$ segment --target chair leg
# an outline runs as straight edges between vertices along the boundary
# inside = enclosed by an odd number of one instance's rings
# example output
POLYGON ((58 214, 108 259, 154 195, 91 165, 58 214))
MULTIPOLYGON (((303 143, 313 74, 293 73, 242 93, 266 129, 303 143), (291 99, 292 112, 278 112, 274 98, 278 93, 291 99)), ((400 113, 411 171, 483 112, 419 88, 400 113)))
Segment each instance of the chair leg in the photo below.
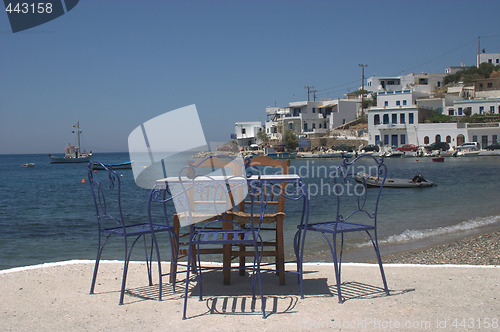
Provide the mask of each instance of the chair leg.
MULTIPOLYGON (((259 287, 261 299, 262 312, 263 318, 266 318, 265 311, 265 305, 266 303, 263 294, 262 282, 261 277, 261 271, 260 267, 264 248, 263 244, 262 239, 260 239, 261 243, 261 250, 259 254, 257 251, 258 246, 254 247, 256 248, 255 256, 257 258, 258 256, 257 264, 256 269, 257 267, 257 276, 259 283, 259 287)), ((255 274, 255 269, 254 272, 255 274)))
MULTIPOLYGON (((244 254, 246 250, 246 246, 244 245, 240 245, 239 248, 240 253, 239 258, 239 274, 240 276, 244 276, 245 275, 246 257, 244 254)), ((240 234, 240 239, 242 239, 242 237, 240 234)))
POLYGON ((339 299, 339 303, 343 303, 341 292, 341 277, 340 272, 341 274, 341 268, 339 264, 338 256, 337 252, 336 235, 335 233, 333 236, 333 245, 334 255, 333 255, 335 274, 336 278, 337 290, 337 294, 339 299))
POLYGON ((147 245, 146 244, 146 238, 144 234, 143 236, 144 246, 146 262, 147 271, 149 286, 152 286, 153 284, 152 279, 152 275, 151 271, 152 267, 152 260, 153 242, 153 238, 150 240, 152 240, 151 253, 150 257, 148 257, 147 245))
MULTIPOLYGON (((173 282, 174 292, 175 290, 176 277, 177 269, 177 261, 179 249, 178 238, 179 240, 180 229, 180 225, 179 221, 178 216, 177 214, 174 214, 173 219, 174 235, 174 239, 175 237, 176 241, 171 243, 172 245, 172 252, 177 254, 176 255, 176 260, 174 264, 174 256, 173 253, 171 259, 170 272, 170 276, 169 280, 172 284, 173 282)), ((171 236, 171 241, 172 241, 172 234, 171 236)))
MULTIPOLYGON (((338 267, 339 272, 339 276, 341 276, 341 268, 343 253, 344 236, 344 233, 341 233, 341 244, 340 248, 339 263, 339 269, 338 267)), ((341 277, 340 278, 341 280, 341 277)))
POLYGON ((337 254, 336 241, 336 234, 332 234, 332 242, 329 240, 325 233, 321 233, 325 238, 326 239, 331 251, 334 263, 334 270, 336 279, 337 293, 339 299, 339 303, 342 303, 341 288, 341 281, 339 263, 337 254), (333 241, 333 246, 332 244, 333 241))
POLYGON ((373 245, 375 250, 382 279, 384 287, 384 290, 387 295, 390 295, 389 292, 388 286, 386 280, 385 273, 384 273, 382 261, 378 244, 377 236, 375 232, 375 238, 374 240, 368 231, 367 232, 373 245))
MULTIPOLYGON (((295 252, 295 258, 297 261, 297 281, 299 285, 300 291, 300 298, 303 299, 304 297, 304 290, 302 286, 303 280, 303 275, 302 256, 303 250, 301 248, 301 240, 305 239, 301 239, 302 235, 302 230, 298 229, 293 240, 293 248, 295 252)), ((304 238, 305 236, 305 229, 304 231, 304 238)))
POLYGON ((98 241, 98 249, 95 262, 93 276, 91 284, 90 294, 94 294, 95 285, 101 256, 102 252, 107 241, 109 237, 110 236, 106 237, 106 238, 104 242, 101 247, 101 235, 99 232, 98 241))
POLYGON ((178 238, 175 233, 169 232, 169 235, 171 243, 171 256, 170 277, 170 281, 172 284, 173 293, 176 289, 176 282, 177 266, 179 250, 178 249, 179 245, 178 244, 178 238))
MULTIPOLYGON (((224 245, 223 246, 223 284, 225 285, 230 285, 231 269, 232 244, 226 244, 224 245)), ((230 222, 223 222, 222 225, 222 229, 232 229, 234 225, 230 222)))
MULTIPOLYGON (((154 232, 151 233, 152 241, 152 248, 153 246, 156 250, 157 259, 159 279, 159 296, 158 301, 162 301, 162 278, 161 261, 160 257, 159 248, 157 241, 156 236, 154 232)), ((152 261, 152 251, 151 253, 151 263, 152 261)), ((154 248, 150 249, 153 250, 153 249, 154 248)))
POLYGON ((186 318, 187 304, 188 293, 189 283, 190 271, 192 259, 192 246, 188 246, 188 257, 187 264, 186 279, 185 292, 184 297, 185 297, 184 301, 183 316, 183 320, 187 319, 186 318))
POLYGON ((285 262, 284 253, 284 245, 283 222, 283 218, 278 218, 276 225, 276 270, 278 271, 279 281, 280 285, 285 285, 285 271, 284 260, 285 262))
POLYGON ((124 240, 125 251, 124 264, 123 269, 122 284, 121 288, 119 304, 122 305, 123 305, 124 293, 126 283, 126 279, 128 270, 128 260, 129 256, 128 251, 128 242, 126 236, 124 240))

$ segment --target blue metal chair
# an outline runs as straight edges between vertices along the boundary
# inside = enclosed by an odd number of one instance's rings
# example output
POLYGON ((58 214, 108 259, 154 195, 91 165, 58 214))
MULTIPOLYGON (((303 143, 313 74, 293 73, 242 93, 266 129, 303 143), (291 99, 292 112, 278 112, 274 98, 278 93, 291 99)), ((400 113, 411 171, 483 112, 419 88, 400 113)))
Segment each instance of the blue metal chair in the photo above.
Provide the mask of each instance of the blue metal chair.
POLYGON ((355 232, 366 232, 368 235, 375 250, 384 287, 385 293, 389 296, 389 291, 384 272, 377 237, 377 220, 378 204, 387 173, 387 167, 383 162, 383 158, 378 159, 368 154, 357 156, 350 162, 346 159, 336 168, 333 178, 332 194, 336 196, 336 215, 334 220, 324 222, 312 223, 305 225, 300 225, 297 234, 309 232, 320 232, 327 241, 333 257, 339 303, 343 302, 341 291, 341 268, 344 239, 344 234, 355 232), (366 182, 369 178, 375 180, 380 185, 376 188, 368 188, 366 182), (337 235, 341 235, 340 253, 337 248, 337 235))
MULTIPOLYGON (((262 314, 265 319, 265 301, 263 295, 260 266, 262 257, 263 245, 262 239, 259 233, 267 204, 268 198, 264 193, 269 192, 262 189, 262 184, 258 181, 253 181, 248 189, 246 175, 224 176, 200 173, 199 166, 203 164, 205 160, 189 164, 179 175, 179 181, 182 185, 186 195, 191 197, 186 200, 188 206, 196 202, 205 201, 205 206, 212 209, 206 217, 212 217, 216 215, 217 219, 198 224, 190 223, 190 235, 188 251, 187 270, 183 318, 186 319, 189 279, 191 264, 196 264, 195 271, 199 287, 199 300, 203 299, 202 267, 200 257, 200 247, 208 245, 232 246, 251 245, 254 249, 254 260, 252 268, 252 295, 255 300, 255 287, 258 280, 262 305, 262 314), (248 190, 252 201, 257 203, 250 206, 251 219, 248 225, 241 225, 226 216, 226 212, 239 203, 244 197, 239 196, 243 191, 245 196, 248 190), (223 222, 233 224, 231 229, 220 227, 223 222), (196 260, 192 259, 195 252, 198 256, 196 260), (203 197, 192 197, 198 193, 203 197), (254 216, 260 219, 254 221, 254 216)), ((192 206, 186 210, 188 215, 194 210, 192 206)))
POLYGON ((123 215, 121 201, 121 185, 120 176, 114 171, 110 165, 105 165, 97 161, 88 163, 88 180, 91 189, 96 211, 98 227, 98 248, 91 285, 90 294, 94 293, 100 259, 104 248, 108 240, 113 236, 124 238, 124 261, 122 281, 119 304, 123 304, 124 294, 125 290, 128 266, 133 248, 141 237, 144 242, 144 247, 146 258, 146 262, 149 285, 152 286, 152 264, 153 248, 155 248, 157 257, 159 276, 159 299, 161 302, 162 284, 162 277, 159 248, 155 234, 159 232, 169 232, 171 241, 176 241, 172 226, 167 221, 159 223, 153 223, 151 211, 151 202, 157 201, 166 203, 165 200, 158 199, 158 195, 154 195, 154 191, 151 192, 150 197, 149 221, 136 224, 131 224, 126 222, 123 215), (151 236, 151 250, 149 256, 146 241, 146 234, 151 236), (101 169, 95 172, 94 167, 101 169))

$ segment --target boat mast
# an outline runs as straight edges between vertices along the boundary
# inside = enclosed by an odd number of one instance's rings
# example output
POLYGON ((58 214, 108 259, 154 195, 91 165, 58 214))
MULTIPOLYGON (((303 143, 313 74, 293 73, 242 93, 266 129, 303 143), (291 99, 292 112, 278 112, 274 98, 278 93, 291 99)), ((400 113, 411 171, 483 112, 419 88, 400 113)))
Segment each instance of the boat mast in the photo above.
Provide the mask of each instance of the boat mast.
POLYGON ((77 122, 77 126, 78 142, 78 149, 80 149, 80 132, 79 125, 79 121, 77 122))

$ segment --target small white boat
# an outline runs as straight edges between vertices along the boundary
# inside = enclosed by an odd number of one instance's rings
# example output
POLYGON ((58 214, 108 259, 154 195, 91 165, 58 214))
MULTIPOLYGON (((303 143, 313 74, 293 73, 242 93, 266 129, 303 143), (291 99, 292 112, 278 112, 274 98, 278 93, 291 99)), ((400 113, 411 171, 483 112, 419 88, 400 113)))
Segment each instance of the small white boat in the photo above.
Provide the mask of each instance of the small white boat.
POLYGON ((23 168, 35 167, 33 166, 35 166, 35 163, 26 163, 18 165, 23 168))
POLYGON ((474 157, 479 155, 481 151, 479 150, 465 150, 457 152, 457 156, 462 157, 474 157))
POLYGON ((383 157, 388 158, 403 157, 404 156, 404 152, 397 150, 392 150, 384 153, 383 157))

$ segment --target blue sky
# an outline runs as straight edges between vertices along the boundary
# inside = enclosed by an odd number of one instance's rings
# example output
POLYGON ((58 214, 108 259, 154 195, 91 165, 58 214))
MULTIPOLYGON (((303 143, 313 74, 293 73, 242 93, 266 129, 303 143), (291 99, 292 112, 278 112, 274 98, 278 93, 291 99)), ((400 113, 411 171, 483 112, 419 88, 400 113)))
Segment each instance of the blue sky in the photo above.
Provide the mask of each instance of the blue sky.
POLYGON ((72 139, 71 126, 79 120, 84 133, 82 147, 95 152, 127 151, 127 138, 132 130, 145 121, 171 110, 195 103, 208 141, 227 141, 237 121, 262 121, 266 120, 265 107, 271 105, 285 106, 289 102, 307 99, 305 85, 315 85, 320 98, 337 98, 361 85, 361 70, 358 64, 366 64, 365 76, 399 75, 414 72, 442 72, 449 66, 476 64, 477 36, 481 36, 481 47, 490 53, 500 52, 500 1, 487 0, 449 1, 239 1, 81 0, 77 6, 65 15, 43 25, 22 32, 12 33, 5 12, 0 12, 0 153, 60 153, 72 139))

